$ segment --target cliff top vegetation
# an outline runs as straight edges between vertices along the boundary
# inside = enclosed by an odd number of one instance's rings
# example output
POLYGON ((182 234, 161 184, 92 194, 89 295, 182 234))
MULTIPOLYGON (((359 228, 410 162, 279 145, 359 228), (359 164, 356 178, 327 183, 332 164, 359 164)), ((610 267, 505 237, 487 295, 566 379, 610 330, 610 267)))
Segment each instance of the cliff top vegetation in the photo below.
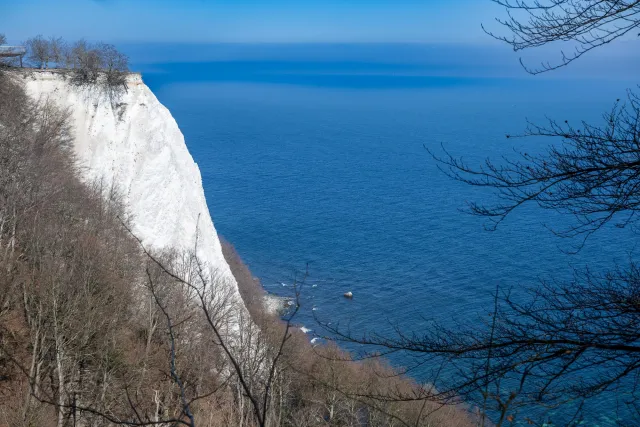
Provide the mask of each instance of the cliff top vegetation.
MULTIPOLYGON (((72 81, 78 85, 96 85, 100 83, 109 88, 119 88, 126 89, 126 78, 129 73, 129 58, 112 44, 100 42, 96 43, 91 43, 83 39, 73 42, 69 42, 59 37, 44 37, 39 35, 29 39, 24 43, 25 53, 17 57, 0 59, 0 66, 10 67, 25 66, 40 69, 57 69, 72 75, 72 81)), ((0 45, 5 44, 7 40, 5 34, 0 34, 0 45)))

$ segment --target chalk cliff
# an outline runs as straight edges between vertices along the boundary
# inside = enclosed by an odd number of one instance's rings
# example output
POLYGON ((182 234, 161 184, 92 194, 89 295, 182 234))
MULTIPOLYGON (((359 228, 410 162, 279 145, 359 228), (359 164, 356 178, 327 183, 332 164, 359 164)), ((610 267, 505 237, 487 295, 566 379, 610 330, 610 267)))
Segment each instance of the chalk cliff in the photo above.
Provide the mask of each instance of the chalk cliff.
POLYGON ((181 251, 194 249, 197 235, 197 252, 199 259, 231 289, 237 300, 241 301, 236 282, 223 256, 220 243, 205 198, 199 169, 188 150, 183 136, 174 119, 137 74, 129 75, 127 91, 115 101, 97 90, 79 88, 70 83, 63 73, 52 71, 33 71, 24 76, 27 92, 36 99, 53 101, 59 108, 68 110, 72 117, 75 139, 74 149, 86 180, 101 179, 107 185, 114 183, 122 194, 133 223, 133 232, 147 247, 156 249, 171 248, 181 251))

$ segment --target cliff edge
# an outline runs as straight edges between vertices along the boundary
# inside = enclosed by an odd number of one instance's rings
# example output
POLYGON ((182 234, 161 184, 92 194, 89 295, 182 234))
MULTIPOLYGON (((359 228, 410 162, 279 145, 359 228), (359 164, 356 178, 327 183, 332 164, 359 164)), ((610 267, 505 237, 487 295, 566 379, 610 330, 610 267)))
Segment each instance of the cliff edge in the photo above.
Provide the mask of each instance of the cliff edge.
POLYGON ((200 171, 188 150, 183 136, 174 118, 143 82, 140 74, 131 74, 127 81, 127 91, 122 93, 117 100, 111 99, 99 90, 71 85, 64 73, 53 71, 33 71, 24 74, 25 89, 35 99, 48 100, 71 114, 75 137, 74 150, 80 164, 82 175, 88 180, 101 179, 105 185, 114 184, 122 194, 132 220, 134 233, 146 247, 156 249, 172 248, 179 251, 192 251, 197 243, 197 257, 209 268, 209 272, 232 288, 239 301, 241 301, 236 282, 223 256, 220 243, 205 198, 200 171))

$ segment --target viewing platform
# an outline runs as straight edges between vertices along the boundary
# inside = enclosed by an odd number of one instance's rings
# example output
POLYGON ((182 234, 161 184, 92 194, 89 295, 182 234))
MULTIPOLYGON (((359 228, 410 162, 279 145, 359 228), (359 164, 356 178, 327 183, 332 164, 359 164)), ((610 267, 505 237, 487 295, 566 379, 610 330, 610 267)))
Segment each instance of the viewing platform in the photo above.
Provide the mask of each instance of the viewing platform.
POLYGON ((22 46, 0 46, 0 58, 13 57, 20 57, 26 54, 26 48, 22 46))

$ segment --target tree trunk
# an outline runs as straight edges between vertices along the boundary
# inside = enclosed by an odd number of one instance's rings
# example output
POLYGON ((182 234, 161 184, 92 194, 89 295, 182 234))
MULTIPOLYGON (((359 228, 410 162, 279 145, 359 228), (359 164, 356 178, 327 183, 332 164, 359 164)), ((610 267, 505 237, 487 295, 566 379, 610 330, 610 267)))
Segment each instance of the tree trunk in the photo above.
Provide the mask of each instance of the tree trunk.
POLYGON ((58 373, 58 420, 57 427, 63 427, 64 425, 64 374, 62 366, 62 358, 61 349, 56 349, 56 365, 58 373))
POLYGON ((56 298, 54 296, 53 305, 53 321, 55 341, 56 364, 56 368, 58 376, 58 418, 57 427, 64 427, 64 406, 65 380, 63 368, 63 349, 62 338, 59 333, 58 324, 57 312, 58 307, 56 298))
POLYGON ((36 380, 36 373, 40 374, 36 370, 37 366, 39 372, 39 365, 37 362, 37 356, 39 351, 40 335, 40 328, 39 323, 35 333, 33 344, 33 348, 31 362, 29 372, 29 385, 28 390, 26 395, 22 418, 26 425, 27 422, 27 417, 31 403, 32 393, 35 394, 36 392, 35 388, 36 380))

